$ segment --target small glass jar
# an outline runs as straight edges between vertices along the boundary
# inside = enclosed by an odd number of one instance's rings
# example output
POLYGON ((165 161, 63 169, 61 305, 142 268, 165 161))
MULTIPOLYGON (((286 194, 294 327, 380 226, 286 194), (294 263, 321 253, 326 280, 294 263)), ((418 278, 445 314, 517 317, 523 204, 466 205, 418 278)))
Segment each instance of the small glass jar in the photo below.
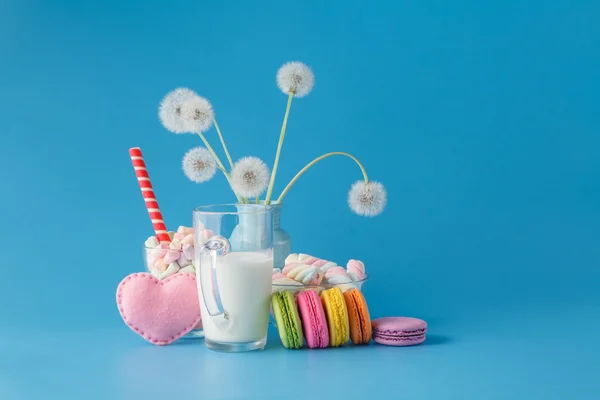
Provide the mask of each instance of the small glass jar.
MULTIPOLYGON (((159 280, 163 280, 177 273, 188 273, 196 276, 195 267, 193 263, 193 253, 187 252, 187 254, 182 250, 171 249, 151 248, 144 245, 144 263, 146 270, 159 280)), ((194 339, 203 338, 204 334, 202 326, 201 320, 190 332, 180 339, 194 339)), ((186 305, 186 307, 193 307, 200 312, 200 305, 198 301, 194 303, 186 305)))

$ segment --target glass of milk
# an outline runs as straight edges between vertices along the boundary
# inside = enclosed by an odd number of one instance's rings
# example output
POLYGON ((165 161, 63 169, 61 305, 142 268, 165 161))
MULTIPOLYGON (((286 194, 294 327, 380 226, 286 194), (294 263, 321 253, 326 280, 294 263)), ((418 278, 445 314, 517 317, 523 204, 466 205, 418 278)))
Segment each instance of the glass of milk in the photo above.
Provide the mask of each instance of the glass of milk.
POLYGON ((256 204, 226 204, 196 207, 193 212, 193 221, 195 233, 195 261, 200 303, 206 346, 214 351, 237 352, 263 349, 266 344, 269 319, 273 260, 273 207, 256 204))

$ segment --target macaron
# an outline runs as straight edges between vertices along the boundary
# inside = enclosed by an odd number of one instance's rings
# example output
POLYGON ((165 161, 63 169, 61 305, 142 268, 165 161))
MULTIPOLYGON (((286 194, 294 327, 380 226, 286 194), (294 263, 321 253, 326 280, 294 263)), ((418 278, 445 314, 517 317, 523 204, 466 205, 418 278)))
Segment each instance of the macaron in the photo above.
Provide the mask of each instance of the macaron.
POLYGON ((425 341, 427 329, 427 323, 421 319, 406 317, 385 317, 373 320, 372 324, 373 336, 374 341, 380 344, 391 346, 408 346, 420 344, 425 341))
POLYGON ((362 293, 358 289, 354 288, 343 293, 347 309, 350 329, 350 339, 354 345, 368 344, 372 338, 372 325, 368 308, 366 301, 362 293))
POLYGON ((346 344, 349 339, 349 323, 346 305, 342 292, 338 287, 335 287, 322 291, 321 298, 322 304, 328 321, 329 337, 329 343, 331 347, 337 347, 346 344))
POLYGON ((326 348, 329 344, 329 332, 324 310, 318 294, 315 290, 307 290, 299 293, 297 297, 297 303, 302 322, 303 330, 306 341, 309 348, 326 348))
POLYGON ((272 294, 272 304, 273 314, 275 318, 282 343, 287 349, 299 349, 303 346, 304 340, 300 318, 298 312, 294 295, 288 289, 272 294))

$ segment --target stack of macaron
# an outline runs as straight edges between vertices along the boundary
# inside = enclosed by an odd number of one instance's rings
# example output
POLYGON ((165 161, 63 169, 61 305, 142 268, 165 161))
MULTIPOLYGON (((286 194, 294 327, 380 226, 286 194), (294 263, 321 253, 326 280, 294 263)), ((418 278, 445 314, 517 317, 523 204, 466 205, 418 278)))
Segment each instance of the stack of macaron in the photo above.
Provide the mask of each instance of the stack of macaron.
POLYGON ((309 348, 317 348, 336 347, 346 344, 350 340, 354 345, 368 344, 372 338, 372 325, 367 304, 363 295, 357 288, 352 288, 344 292, 339 287, 332 287, 321 292, 311 289, 303 290, 295 294, 289 290, 276 291, 272 296, 272 308, 282 342, 285 347, 291 349, 303 348, 305 340, 309 348))
POLYGON ((402 317, 389 317, 379 318, 371 321, 367 303, 362 293, 356 288, 343 292, 337 287, 324 290, 320 294, 314 289, 301 290, 295 294, 289 290, 282 290, 272 294, 272 307, 282 344, 289 349, 301 349, 305 344, 310 348, 340 347, 350 342, 355 345, 362 345, 369 344, 372 339, 379 344, 391 346, 412 346, 424 342, 427 330, 427 322, 416 318, 402 317))

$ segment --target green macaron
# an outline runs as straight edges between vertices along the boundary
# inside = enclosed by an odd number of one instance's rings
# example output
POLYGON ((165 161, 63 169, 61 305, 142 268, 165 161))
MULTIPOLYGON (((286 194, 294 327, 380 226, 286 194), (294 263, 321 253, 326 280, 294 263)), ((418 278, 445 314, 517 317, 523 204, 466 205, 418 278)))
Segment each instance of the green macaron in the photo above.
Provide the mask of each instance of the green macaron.
POLYGON ((299 349, 303 346, 304 340, 301 323, 294 296, 288 289, 272 294, 272 306, 273 312, 277 325, 280 337, 284 346, 289 349, 299 349))

